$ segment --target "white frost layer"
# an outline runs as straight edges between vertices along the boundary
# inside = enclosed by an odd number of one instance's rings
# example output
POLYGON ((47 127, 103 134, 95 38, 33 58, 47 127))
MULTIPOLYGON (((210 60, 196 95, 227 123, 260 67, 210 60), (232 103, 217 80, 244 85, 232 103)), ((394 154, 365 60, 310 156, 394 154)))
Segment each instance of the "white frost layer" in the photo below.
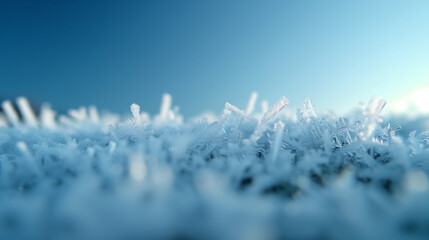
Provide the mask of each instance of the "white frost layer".
POLYGON ((215 117, 211 116, 184 122, 176 107, 171 110, 171 95, 164 95, 159 115, 153 119, 136 104, 131 105, 132 118, 124 121, 117 115, 99 114, 95 107, 70 110, 68 115, 57 116, 48 105, 43 105, 38 119, 25 99, 17 100, 23 122, 10 101, 3 101, 0 128, 0 239, 262 239, 424 239, 428 237, 429 221, 429 182, 429 131, 397 134, 404 130, 395 125, 387 123, 380 115, 386 100, 375 101, 347 116, 338 117, 328 113, 316 112, 310 100, 306 100, 302 109, 298 109, 295 117, 280 111, 290 102, 284 96, 268 110, 265 101, 261 112, 253 114, 257 95, 253 93, 245 111, 227 102, 223 115, 215 117))

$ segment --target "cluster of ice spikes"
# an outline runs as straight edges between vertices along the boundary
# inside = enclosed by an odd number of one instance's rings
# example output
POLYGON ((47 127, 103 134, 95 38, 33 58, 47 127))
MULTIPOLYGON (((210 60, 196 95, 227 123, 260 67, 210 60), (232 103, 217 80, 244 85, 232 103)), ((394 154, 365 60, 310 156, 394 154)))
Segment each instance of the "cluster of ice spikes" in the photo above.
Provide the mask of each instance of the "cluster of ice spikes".
POLYGON ((129 120, 113 114, 98 114, 96 107, 69 110, 68 115, 59 116, 47 105, 42 105, 40 114, 36 115, 25 98, 17 98, 16 105, 19 113, 10 101, 3 101, 0 117, 0 239, 406 239, 426 239, 429 234, 429 193, 427 176, 429 172, 429 132, 410 132, 408 139, 394 135, 401 128, 384 122, 380 114, 386 104, 386 100, 375 100, 343 117, 338 117, 331 113, 317 113, 308 99, 294 116, 290 110, 281 110, 287 106, 289 100, 283 97, 269 109, 267 102, 262 102, 261 112, 253 114, 258 95, 253 92, 245 111, 227 102, 222 115, 217 117, 209 115, 185 121, 176 108, 171 108, 172 99, 169 94, 164 94, 160 113, 152 118, 136 104, 131 105, 132 116, 129 120))

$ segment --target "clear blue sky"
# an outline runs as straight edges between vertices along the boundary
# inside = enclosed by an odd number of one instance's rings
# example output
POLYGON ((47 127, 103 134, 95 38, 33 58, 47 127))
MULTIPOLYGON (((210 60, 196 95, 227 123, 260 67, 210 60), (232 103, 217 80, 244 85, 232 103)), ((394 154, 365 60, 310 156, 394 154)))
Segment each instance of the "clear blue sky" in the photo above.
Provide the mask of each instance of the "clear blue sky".
POLYGON ((429 85, 429 1, 185 1, 29 1, 11 0, 0 2, 0 99, 25 95, 36 102, 48 101, 59 110, 94 104, 101 108, 123 113, 128 110, 131 103, 135 102, 151 114, 157 112, 162 93, 167 92, 173 95, 173 104, 180 106, 181 112, 188 116, 207 110, 221 112, 225 100, 244 108, 251 91, 256 90, 261 98, 273 102, 283 95, 290 99, 292 106, 300 105, 306 97, 310 97, 318 108, 347 109, 375 95, 393 99, 420 86, 429 85))

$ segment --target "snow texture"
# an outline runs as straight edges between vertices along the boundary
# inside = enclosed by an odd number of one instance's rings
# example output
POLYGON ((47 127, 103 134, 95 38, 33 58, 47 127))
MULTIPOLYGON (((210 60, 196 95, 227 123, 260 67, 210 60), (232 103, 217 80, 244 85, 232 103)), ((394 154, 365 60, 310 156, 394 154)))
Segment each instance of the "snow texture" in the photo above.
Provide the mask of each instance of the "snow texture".
POLYGON ((3 101, 0 117, 0 239, 269 239, 429 239, 429 193, 428 186, 429 160, 429 131, 410 131, 396 135, 403 130, 382 118, 380 114, 386 104, 386 100, 375 100, 352 111, 346 116, 339 117, 332 113, 316 112, 310 100, 306 100, 293 116, 286 106, 289 101, 284 96, 270 108, 263 101, 261 111, 255 110, 257 94, 252 92, 246 111, 226 102, 223 114, 210 121, 208 116, 184 121, 168 94, 164 95, 159 114, 152 118, 136 104, 130 106, 132 117, 127 119, 117 115, 105 113, 100 115, 94 106, 69 111, 67 115, 58 116, 47 104, 42 105, 39 115, 35 114, 26 98, 18 98, 15 107, 11 101, 3 101))

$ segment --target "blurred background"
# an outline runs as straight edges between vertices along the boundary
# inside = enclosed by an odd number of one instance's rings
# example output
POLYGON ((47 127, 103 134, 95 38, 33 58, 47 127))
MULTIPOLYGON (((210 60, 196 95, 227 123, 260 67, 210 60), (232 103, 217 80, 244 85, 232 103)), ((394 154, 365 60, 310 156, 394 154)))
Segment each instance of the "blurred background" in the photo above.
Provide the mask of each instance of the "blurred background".
POLYGON ((60 111, 81 106, 94 104, 100 108, 120 113, 129 112, 129 104, 136 102, 145 112, 158 113, 162 93, 169 92, 173 97, 173 104, 180 106, 180 112, 187 116, 194 116, 206 110, 221 113, 226 100, 244 109, 252 91, 257 91, 260 99, 265 99, 271 104, 284 95, 289 98, 292 108, 301 105, 305 98, 311 98, 317 109, 330 109, 345 111, 374 96, 387 98, 390 111, 429 112, 429 59, 429 1, 211 1, 30 1, 0 1, 0 100, 25 95, 37 106, 42 102, 51 102, 53 108, 60 111))

